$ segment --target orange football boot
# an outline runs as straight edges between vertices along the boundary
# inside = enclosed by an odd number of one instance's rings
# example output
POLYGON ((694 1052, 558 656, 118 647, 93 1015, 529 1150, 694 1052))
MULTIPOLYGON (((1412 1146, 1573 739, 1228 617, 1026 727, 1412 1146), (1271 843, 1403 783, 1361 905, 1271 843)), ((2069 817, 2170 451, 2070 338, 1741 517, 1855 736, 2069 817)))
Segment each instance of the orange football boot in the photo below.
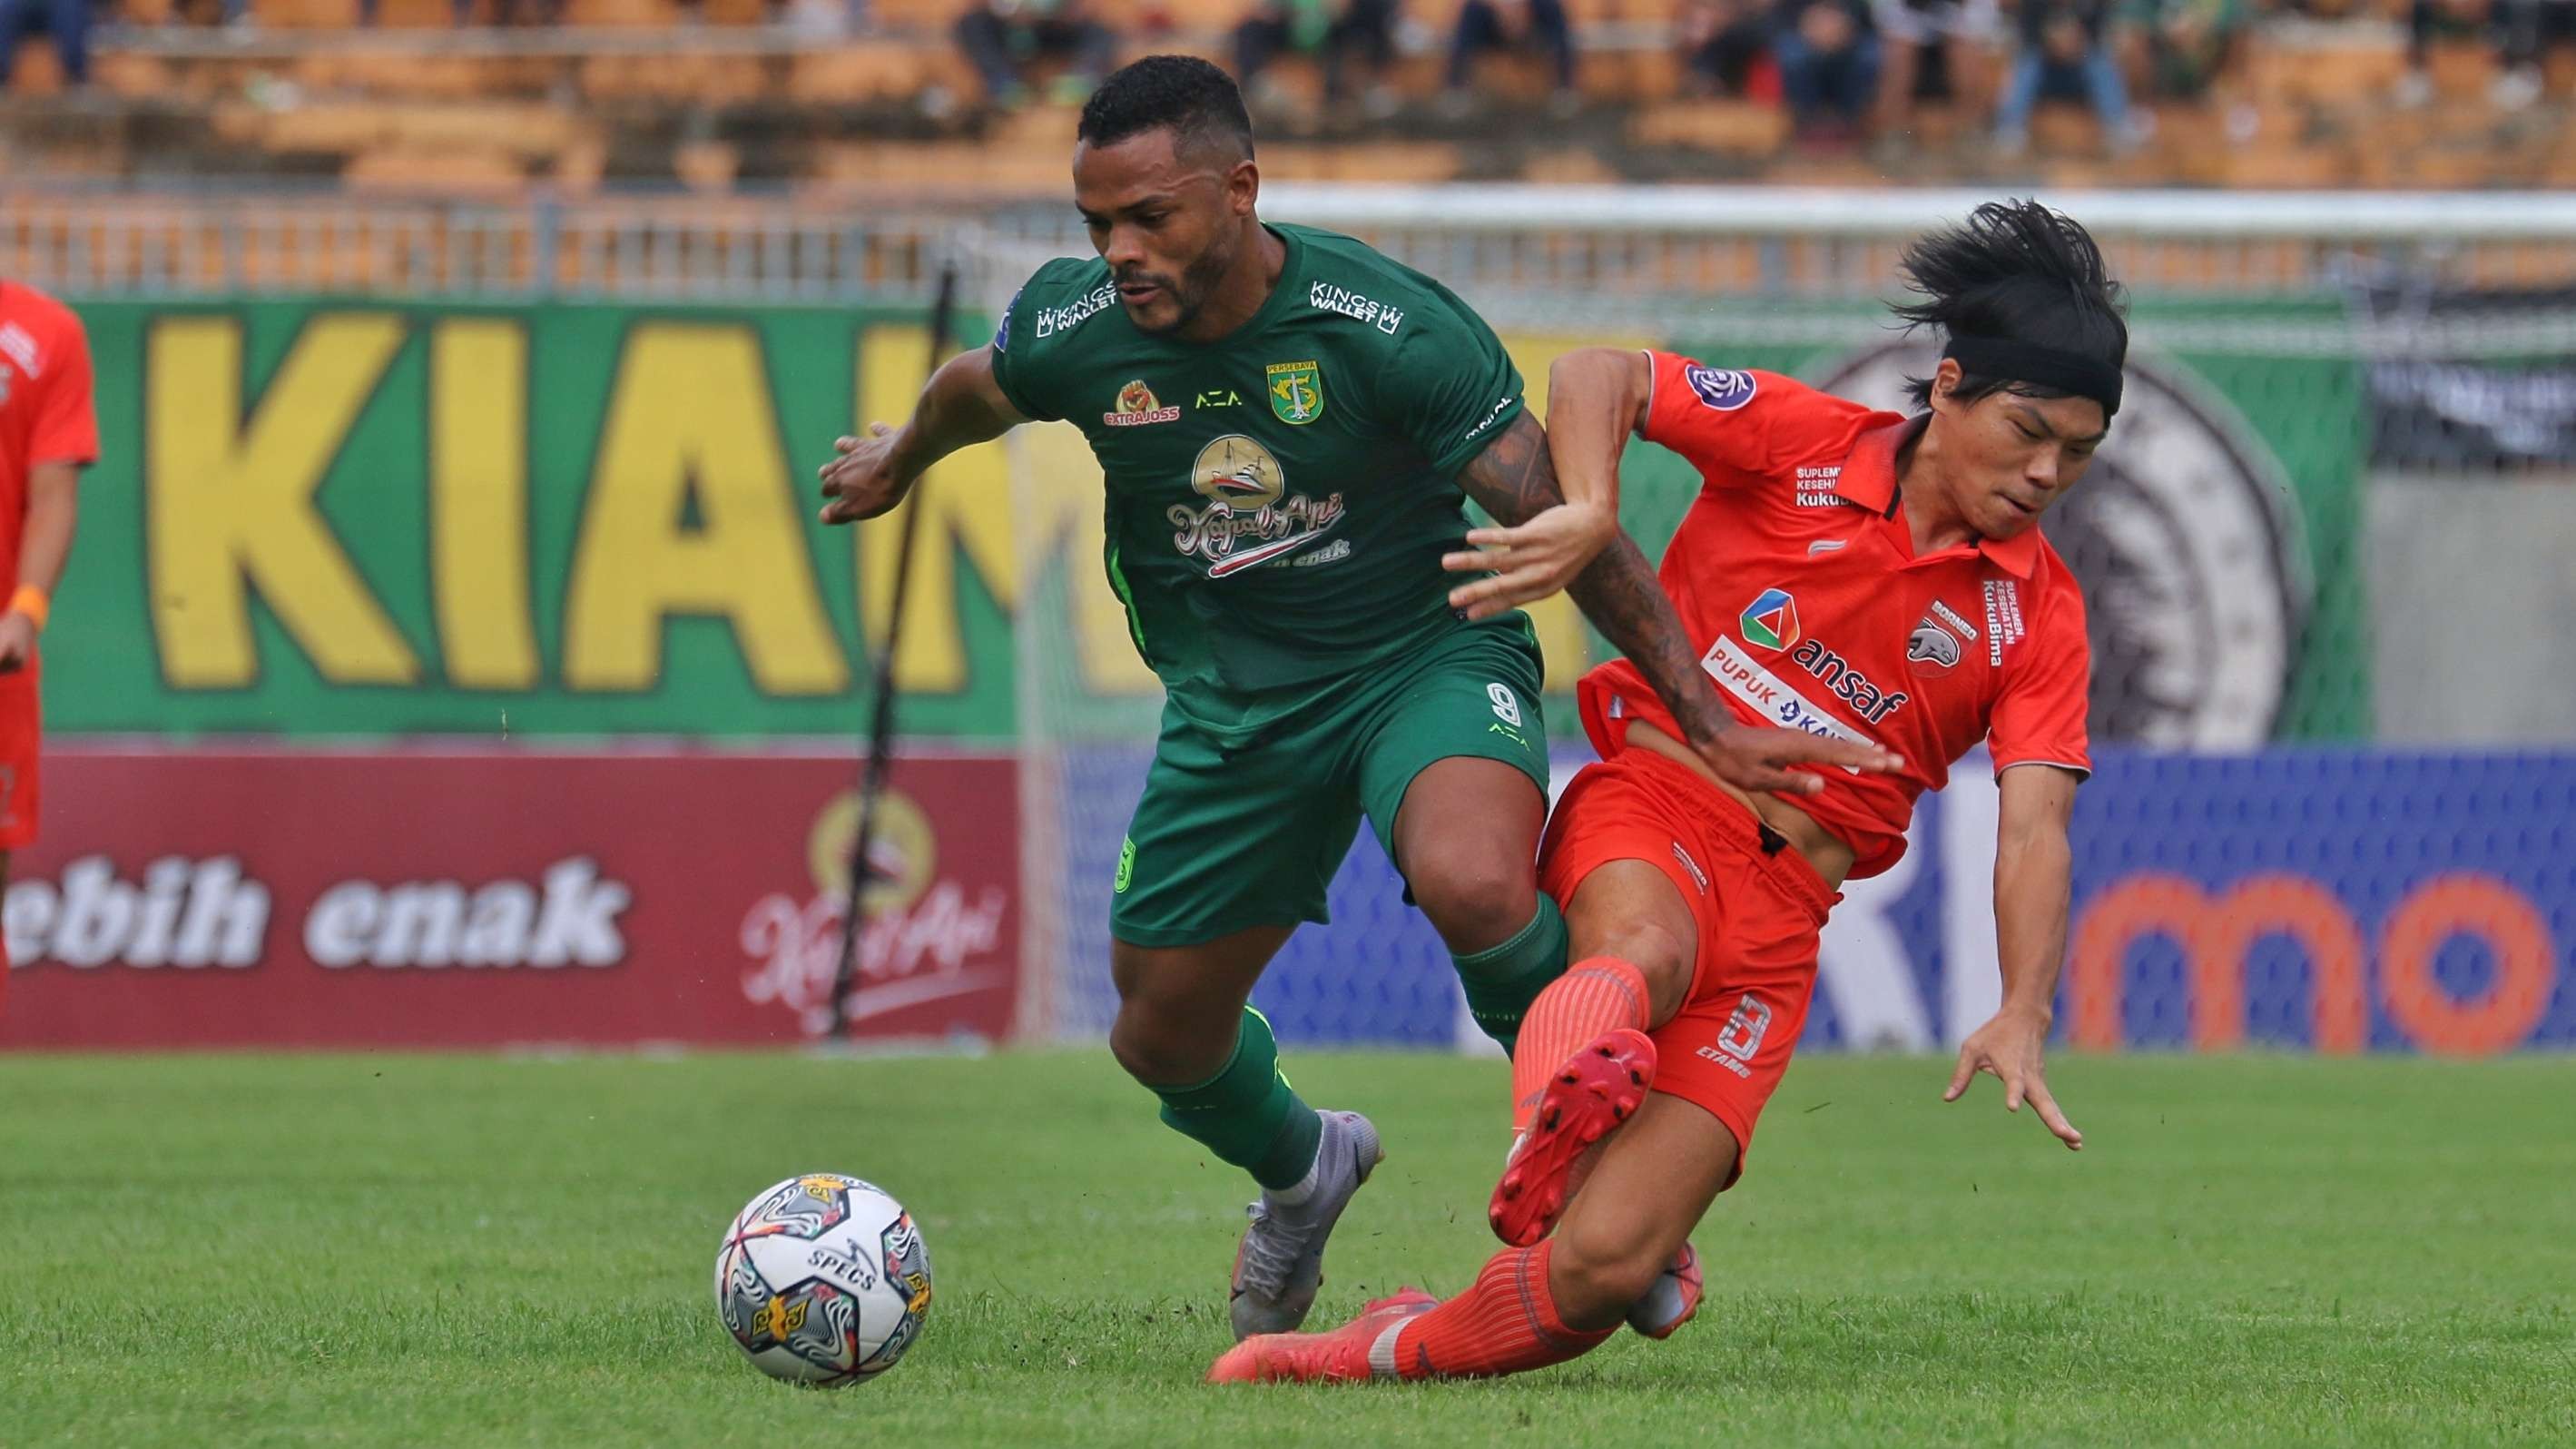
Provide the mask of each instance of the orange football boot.
POLYGON ((1327 1332, 1256 1335, 1235 1345, 1217 1359, 1205 1379, 1210 1383, 1299 1382, 1352 1382, 1403 1377, 1394 1360, 1394 1337, 1405 1322, 1437 1306, 1440 1300, 1419 1289, 1405 1288, 1386 1298, 1370 1301, 1360 1315, 1340 1328, 1327 1332))
POLYGON ((1537 1243, 1551 1231, 1573 1195, 1578 1163, 1637 1111, 1652 1084, 1657 1064, 1656 1048, 1644 1032, 1617 1027, 1574 1053, 1547 1084, 1533 1118, 1531 1129, 1517 1146, 1489 1202, 1489 1220, 1497 1236, 1509 1246, 1524 1247, 1537 1243))

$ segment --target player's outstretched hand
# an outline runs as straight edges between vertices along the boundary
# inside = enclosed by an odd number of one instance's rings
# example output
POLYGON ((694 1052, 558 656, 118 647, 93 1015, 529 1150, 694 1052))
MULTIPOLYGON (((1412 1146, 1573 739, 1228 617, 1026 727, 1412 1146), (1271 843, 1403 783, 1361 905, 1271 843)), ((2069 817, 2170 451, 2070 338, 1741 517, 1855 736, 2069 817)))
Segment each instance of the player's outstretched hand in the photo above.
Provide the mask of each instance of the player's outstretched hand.
POLYGON ((0 673, 15 672, 24 668, 34 653, 38 632, 37 626, 26 614, 12 610, 0 615, 0 673))
POLYGON ((1875 746, 1823 736, 1796 729, 1737 725, 1720 729, 1712 739, 1696 742, 1694 748, 1721 780, 1741 790, 1795 797, 1809 796, 1823 789, 1824 779, 1810 770, 1793 766, 1834 766, 1875 773, 1902 769, 1902 757, 1875 746))
POLYGON ((2042 1017, 2007 1007, 1963 1041, 1955 1071, 1944 1095, 1944 1102, 1958 1101, 1980 1071, 1993 1075, 2004 1083, 2006 1110, 2017 1112, 2027 1099, 2047 1129, 2071 1150, 2080 1150, 2084 1138, 2059 1109, 2044 1080, 2043 1047, 2048 1023, 2042 1017))
POLYGON ((890 463, 898 433, 885 423, 870 423, 865 437, 841 437, 835 442, 836 459, 818 469, 822 494, 828 500, 818 516, 825 524, 842 524, 876 517, 892 509, 902 498, 910 480, 899 479, 890 463))
POLYGON ((1444 554, 1441 566, 1453 572, 1490 573, 1494 576, 1463 584, 1450 591, 1449 604, 1472 622, 1563 591, 1618 534, 1618 521, 1610 511, 1595 504, 1568 502, 1546 508, 1516 527, 1490 527, 1471 530, 1465 538, 1471 549, 1444 554))

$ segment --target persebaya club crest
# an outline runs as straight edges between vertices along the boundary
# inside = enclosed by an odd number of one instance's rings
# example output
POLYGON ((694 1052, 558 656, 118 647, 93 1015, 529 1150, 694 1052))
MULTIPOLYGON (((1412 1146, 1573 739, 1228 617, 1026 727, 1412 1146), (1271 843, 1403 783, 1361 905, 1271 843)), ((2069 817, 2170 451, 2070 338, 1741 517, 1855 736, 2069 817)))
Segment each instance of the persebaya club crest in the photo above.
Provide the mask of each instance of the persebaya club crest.
POLYGON ((1275 415, 1282 421, 1292 425, 1310 424, 1323 414, 1325 405, 1319 363, 1310 361, 1270 364, 1267 368, 1268 396, 1275 415))

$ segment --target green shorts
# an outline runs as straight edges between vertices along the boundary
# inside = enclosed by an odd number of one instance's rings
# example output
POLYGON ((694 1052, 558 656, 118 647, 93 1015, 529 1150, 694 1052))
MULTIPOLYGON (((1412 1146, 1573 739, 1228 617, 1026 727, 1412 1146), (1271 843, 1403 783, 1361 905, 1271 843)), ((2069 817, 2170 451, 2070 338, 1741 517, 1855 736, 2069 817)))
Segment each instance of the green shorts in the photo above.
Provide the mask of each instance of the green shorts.
POLYGON ((1522 770, 1544 793, 1549 775, 1541 702, 1542 658, 1525 620, 1511 616, 1452 632, 1423 651, 1386 662, 1231 753, 1167 705, 1154 761, 1122 849, 1111 911, 1111 935, 1139 946, 1187 946, 1259 926, 1328 921, 1327 886, 1367 817, 1391 859, 1397 811, 1414 776, 1439 759, 1462 756, 1500 760, 1522 770))

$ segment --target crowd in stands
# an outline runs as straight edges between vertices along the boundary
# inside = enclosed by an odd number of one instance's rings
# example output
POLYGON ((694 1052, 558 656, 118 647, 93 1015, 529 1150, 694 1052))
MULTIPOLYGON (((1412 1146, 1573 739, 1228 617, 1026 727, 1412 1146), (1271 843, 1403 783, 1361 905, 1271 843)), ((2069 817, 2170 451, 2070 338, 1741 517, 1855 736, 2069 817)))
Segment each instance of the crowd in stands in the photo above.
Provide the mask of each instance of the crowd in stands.
MULTIPOLYGON (((1784 112, 1795 138, 1820 148, 1902 134, 1927 103, 1969 118, 2005 157, 2026 147, 2034 111, 2049 102, 2089 110, 2111 152, 2136 147, 2171 103, 2205 103, 2225 117, 2231 140, 2248 139, 2256 122, 2237 81, 2249 34, 2259 22, 2356 21, 2405 38, 2408 66, 2385 101, 2399 108, 2429 99, 2428 58, 2438 47, 2487 46, 2497 59, 2490 100, 2511 109, 2539 98, 2542 63, 2553 50, 2576 52, 2576 0, 1659 0, 1645 9, 1677 60, 1686 96, 1735 99, 1784 112)), ((925 12, 969 65, 989 106, 1007 112, 1035 98, 1070 103, 1141 44, 1187 43, 1226 53, 1256 99, 1286 58, 1318 73, 1328 108, 1382 119, 1399 109, 1390 81, 1404 56, 1432 52, 1447 108, 1471 110, 1483 57, 1511 53, 1550 87, 1559 112, 1575 111, 1590 25, 1630 12, 1624 0, 1592 0, 1579 21, 1566 0, 1248 0, 1228 33, 1175 36, 1169 0, 955 0, 896 22, 921 35, 925 12)), ((0 0, 0 79, 23 37, 50 34, 63 79, 77 86, 88 72, 91 22, 137 0, 0 0)), ((564 0, 453 0, 455 24, 579 24, 564 0)), ((774 20, 793 5, 825 12, 824 26, 853 35, 887 29, 872 0, 752 0, 757 15, 774 20)), ((264 0, 159 0, 176 18, 251 24, 264 0)), ((381 0, 352 0, 359 25, 375 24, 381 0)), ((674 0, 682 17, 696 19, 708 0, 674 0)), ((1632 23, 1617 44, 1644 44, 1632 23)))

